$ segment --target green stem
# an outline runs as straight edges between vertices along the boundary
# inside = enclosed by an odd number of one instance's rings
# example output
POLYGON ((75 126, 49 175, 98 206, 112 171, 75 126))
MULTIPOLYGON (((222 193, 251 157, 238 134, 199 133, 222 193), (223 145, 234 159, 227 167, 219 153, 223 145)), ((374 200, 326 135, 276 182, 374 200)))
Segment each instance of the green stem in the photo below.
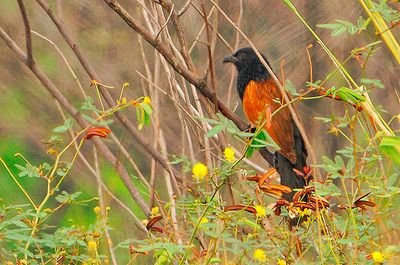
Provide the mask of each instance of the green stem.
MULTIPOLYGON (((291 1, 289 0, 283 0, 285 3, 291 10, 302 22, 310 32, 330 58, 350 84, 352 84, 355 89, 361 90, 359 86, 348 72, 334 55, 319 37, 315 32, 308 24, 291 1)), ((375 110, 374 106, 369 98, 367 93, 364 93, 367 99, 366 101, 361 103, 364 109, 371 117, 377 126, 387 135, 394 135, 393 131, 387 124, 379 113, 375 110)))
POLYGON ((389 28, 379 12, 371 12, 371 10, 370 10, 373 6, 373 2, 370 0, 359 0, 360 4, 371 19, 377 31, 377 35, 382 37, 383 40, 386 44, 388 48, 391 52, 399 64, 400 64, 400 46, 398 42, 397 42, 390 29, 390 26, 389 28))
POLYGON ((17 179, 13 174, 3 159, 0 156, 0 160, 3 165, 6 169, 9 174, 17 185, 21 191, 22 191, 29 201, 34 208, 35 209, 37 209, 37 207, 32 199, 28 193, 24 188, 18 181, 17 179))

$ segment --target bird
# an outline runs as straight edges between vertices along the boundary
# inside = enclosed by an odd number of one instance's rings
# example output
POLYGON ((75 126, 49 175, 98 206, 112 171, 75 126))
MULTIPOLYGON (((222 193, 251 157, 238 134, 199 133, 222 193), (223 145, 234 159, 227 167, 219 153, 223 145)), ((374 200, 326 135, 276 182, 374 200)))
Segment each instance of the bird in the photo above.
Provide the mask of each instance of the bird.
MULTIPOLYGON (((294 121, 290 109, 286 107, 280 108, 283 104, 287 103, 275 81, 260 60, 252 47, 244 47, 223 59, 223 63, 231 63, 237 68, 237 91, 242 102, 243 110, 252 127, 259 127, 262 125, 280 149, 275 154, 274 161, 272 166, 276 169, 280 176, 281 184, 290 187, 292 190, 305 188, 308 181, 297 172, 303 172, 306 166, 307 152, 304 142, 299 130, 294 121), (279 109, 275 114, 270 115, 279 109)), ((293 190, 291 193, 283 194, 283 198, 291 201, 295 192, 293 190)), ((265 55, 261 54, 267 64, 271 67, 270 63, 265 55)))

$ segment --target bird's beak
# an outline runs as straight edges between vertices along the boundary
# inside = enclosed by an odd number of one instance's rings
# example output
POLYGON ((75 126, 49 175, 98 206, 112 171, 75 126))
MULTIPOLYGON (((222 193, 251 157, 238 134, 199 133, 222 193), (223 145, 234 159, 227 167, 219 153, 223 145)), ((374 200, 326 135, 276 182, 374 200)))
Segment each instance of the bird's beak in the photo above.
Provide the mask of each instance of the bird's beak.
POLYGON ((223 63, 234 63, 234 64, 238 62, 238 59, 232 55, 228 55, 230 56, 226 56, 223 60, 223 63))

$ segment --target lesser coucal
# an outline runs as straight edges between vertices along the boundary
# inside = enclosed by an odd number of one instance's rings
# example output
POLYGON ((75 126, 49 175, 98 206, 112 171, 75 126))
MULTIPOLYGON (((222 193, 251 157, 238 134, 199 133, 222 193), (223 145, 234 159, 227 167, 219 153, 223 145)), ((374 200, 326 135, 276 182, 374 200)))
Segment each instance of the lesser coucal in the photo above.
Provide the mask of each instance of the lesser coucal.
MULTIPOLYGON (((293 189, 302 188, 307 184, 305 179, 294 172, 293 167, 302 172, 306 164, 307 153, 304 142, 288 108, 283 107, 271 117, 271 114, 279 108, 285 103, 283 96, 276 84, 267 70, 261 62, 253 49, 249 47, 245 47, 224 58, 223 63, 233 63, 238 71, 237 80, 237 90, 242 101, 244 112, 251 124, 256 126, 262 124, 266 120, 264 128, 279 147, 281 148, 276 154, 274 165, 281 177, 281 184, 289 187, 293 189)), ((293 193, 282 196, 286 199, 291 200, 293 193)), ((262 55, 266 62, 270 65, 266 57, 262 55)))

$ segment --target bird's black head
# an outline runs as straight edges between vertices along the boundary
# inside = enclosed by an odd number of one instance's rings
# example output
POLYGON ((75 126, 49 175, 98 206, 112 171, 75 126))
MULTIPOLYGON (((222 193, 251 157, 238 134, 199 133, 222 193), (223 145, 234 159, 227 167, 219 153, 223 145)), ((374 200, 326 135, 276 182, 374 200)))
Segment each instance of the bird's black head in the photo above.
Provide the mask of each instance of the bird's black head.
MULTIPOLYGON (((251 47, 246 47, 238 50, 233 54, 228 56, 223 59, 223 63, 233 63, 236 67, 238 71, 237 84, 237 89, 239 93, 240 98, 242 99, 244 94, 245 89, 247 85, 251 80, 258 81, 262 81, 269 78, 270 76, 267 70, 261 62, 258 57, 254 51, 251 47)), ((270 65, 268 61, 264 55, 262 55, 268 65, 270 65)))

